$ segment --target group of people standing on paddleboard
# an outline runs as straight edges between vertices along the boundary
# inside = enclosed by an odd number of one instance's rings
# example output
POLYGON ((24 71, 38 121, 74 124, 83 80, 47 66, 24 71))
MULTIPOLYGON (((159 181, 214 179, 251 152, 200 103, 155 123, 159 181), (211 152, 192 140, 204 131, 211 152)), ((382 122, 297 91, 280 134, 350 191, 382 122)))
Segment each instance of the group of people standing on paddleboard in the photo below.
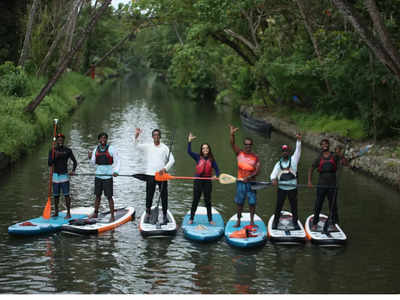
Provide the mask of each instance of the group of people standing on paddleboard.
MULTIPOLYGON (((135 147, 144 154, 145 164, 145 171, 142 178, 146 183, 146 213, 144 222, 150 222, 151 209, 156 187, 159 186, 163 217, 162 224, 167 224, 168 196, 168 181, 157 181, 155 175, 164 175, 173 166, 175 159, 169 147, 161 142, 161 132, 158 128, 151 131, 153 143, 140 143, 139 138, 142 132, 141 128, 136 128, 134 140, 135 147)), ((230 143, 237 160, 238 174, 236 182, 236 192, 234 200, 237 206, 237 222, 234 227, 239 227, 244 204, 247 198, 250 214, 250 225, 254 225, 254 218, 256 207, 256 190, 252 188, 260 169, 260 162, 258 157, 252 150, 253 140, 247 136, 243 141, 243 149, 239 148, 235 142, 236 127, 229 125, 230 131, 230 143)), ((314 212, 313 226, 317 225, 324 200, 327 196, 332 215, 331 220, 334 225, 338 220, 337 204, 335 200, 336 188, 336 174, 339 164, 346 164, 344 157, 343 149, 337 147, 333 153, 329 149, 329 140, 325 139, 320 142, 321 152, 313 163, 308 173, 308 186, 312 187, 312 175, 314 170, 318 170, 319 174, 314 212)), ((281 145, 281 157, 274 167, 270 177, 272 185, 277 186, 277 197, 273 230, 277 227, 285 199, 288 198, 293 216, 292 220, 294 228, 298 228, 297 195, 297 167, 301 154, 301 134, 296 134, 296 148, 291 156, 291 147, 287 145, 281 145)), ((94 189, 95 198, 93 218, 98 217, 101 195, 104 193, 108 200, 110 211, 110 221, 115 221, 113 193, 113 177, 119 176, 120 161, 117 149, 108 144, 108 135, 103 132, 98 135, 98 144, 93 150, 88 152, 88 157, 92 165, 96 166, 94 189)), ((192 142, 196 137, 190 132, 188 138, 187 152, 195 162, 195 177, 200 178, 194 180, 193 195, 189 224, 193 223, 194 217, 202 194, 206 205, 209 223, 213 224, 211 208, 212 179, 217 179, 220 175, 220 171, 209 144, 205 143, 201 144, 199 153, 192 152, 192 142)), ((66 218, 71 218, 70 212, 71 200, 69 194, 69 180, 68 175, 75 175, 77 162, 71 149, 64 145, 65 138, 64 134, 57 134, 55 150, 49 152, 48 166, 54 165, 53 180, 54 216, 58 216, 58 206, 61 189, 66 202, 67 212, 66 218), (73 170, 68 173, 68 159, 73 161, 73 170)))

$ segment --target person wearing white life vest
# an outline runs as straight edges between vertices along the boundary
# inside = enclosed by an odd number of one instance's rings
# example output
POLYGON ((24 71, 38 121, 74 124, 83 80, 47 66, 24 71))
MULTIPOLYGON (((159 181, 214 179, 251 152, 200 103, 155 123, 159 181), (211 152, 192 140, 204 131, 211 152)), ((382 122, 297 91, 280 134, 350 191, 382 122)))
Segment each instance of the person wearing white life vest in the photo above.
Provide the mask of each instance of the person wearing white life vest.
POLYGON ((287 196, 290 203, 292 215, 293 215, 292 219, 293 225, 296 230, 300 229, 297 222, 298 221, 297 202, 297 168, 301 153, 301 134, 296 134, 297 141, 296 142, 296 148, 294 154, 290 157, 290 147, 286 145, 281 146, 282 155, 279 161, 275 165, 270 177, 273 185, 278 186, 277 193, 277 200, 274 221, 271 229, 276 229, 279 223, 280 214, 287 196))

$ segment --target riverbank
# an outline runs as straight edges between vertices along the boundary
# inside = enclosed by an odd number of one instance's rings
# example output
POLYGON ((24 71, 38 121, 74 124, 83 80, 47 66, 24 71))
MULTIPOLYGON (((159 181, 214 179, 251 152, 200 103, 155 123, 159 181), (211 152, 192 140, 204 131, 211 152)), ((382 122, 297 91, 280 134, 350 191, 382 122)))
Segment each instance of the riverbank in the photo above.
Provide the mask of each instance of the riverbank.
POLYGON ((34 151, 36 145, 46 140, 50 141, 51 139, 53 124, 53 120, 58 119, 61 125, 79 105, 83 101, 89 99, 97 99, 99 94, 106 86, 101 85, 100 77, 93 80, 89 77, 73 72, 67 72, 32 114, 23 113, 24 108, 40 90, 44 83, 44 79, 38 79, 32 76, 27 81, 26 85, 27 93, 22 97, 4 95, 0 95, 0 113, 3 117, 0 121, 0 169, 6 168, 29 152, 34 151))
MULTIPOLYGON (((371 140, 359 141, 351 140, 347 147, 346 154, 346 158, 352 158, 358 156, 359 152, 366 148, 369 145, 373 145, 366 153, 359 157, 350 161, 351 168, 369 175, 373 176, 378 180, 388 184, 400 191, 400 140, 385 140, 375 143, 371 140)), ((319 148, 320 139, 326 138, 330 140, 332 150, 338 145, 345 146, 346 138, 337 134, 326 132, 303 132, 299 126, 294 120, 285 119, 280 116, 279 117, 273 112, 264 109, 251 107, 242 106, 240 110, 247 115, 256 120, 271 124, 274 130, 293 138, 297 132, 302 132, 302 142, 311 147, 317 151, 319 148)))

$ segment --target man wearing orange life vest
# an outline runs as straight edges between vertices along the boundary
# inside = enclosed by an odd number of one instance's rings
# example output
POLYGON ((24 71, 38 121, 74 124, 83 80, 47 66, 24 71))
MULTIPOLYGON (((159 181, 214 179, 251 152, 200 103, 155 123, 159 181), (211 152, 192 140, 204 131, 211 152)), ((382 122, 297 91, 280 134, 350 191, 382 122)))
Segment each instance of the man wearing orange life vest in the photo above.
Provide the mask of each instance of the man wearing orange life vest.
POLYGON ((240 227, 240 222, 241 214, 243 210, 243 206, 246 198, 247 197, 249 205, 250 215, 250 225, 254 225, 254 217, 256 205, 256 191, 251 189, 251 185, 248 181, 254 181, 256 176, 259 172, 260 164, 258 156, 252 152, 252 148, 253 142, 251 138, 246 137, 244 140, 244 150, 242 150, 236 146, 235 141, 235 133, 239 130, 231 125, 230 126, 230 142, 233 150, 236 155, 237 159, 238 167, 238 175, 237 188, 235 198, 235 202, 237 205, 237 222, 233 227, 240 227))

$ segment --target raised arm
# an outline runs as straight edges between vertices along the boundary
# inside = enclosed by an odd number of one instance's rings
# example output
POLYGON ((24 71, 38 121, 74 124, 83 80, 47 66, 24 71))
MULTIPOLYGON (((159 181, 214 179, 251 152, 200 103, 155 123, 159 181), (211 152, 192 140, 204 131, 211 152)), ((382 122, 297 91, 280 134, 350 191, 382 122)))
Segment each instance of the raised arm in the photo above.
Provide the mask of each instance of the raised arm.
POLYGON ((240 152, 240 149, 236 146, 235 141, 235 134, 238 130, 238 128, 236 128, 231 125, 229 125, 230 129, 230 140, 231 146, 233 150, 236 155, 240 152))

